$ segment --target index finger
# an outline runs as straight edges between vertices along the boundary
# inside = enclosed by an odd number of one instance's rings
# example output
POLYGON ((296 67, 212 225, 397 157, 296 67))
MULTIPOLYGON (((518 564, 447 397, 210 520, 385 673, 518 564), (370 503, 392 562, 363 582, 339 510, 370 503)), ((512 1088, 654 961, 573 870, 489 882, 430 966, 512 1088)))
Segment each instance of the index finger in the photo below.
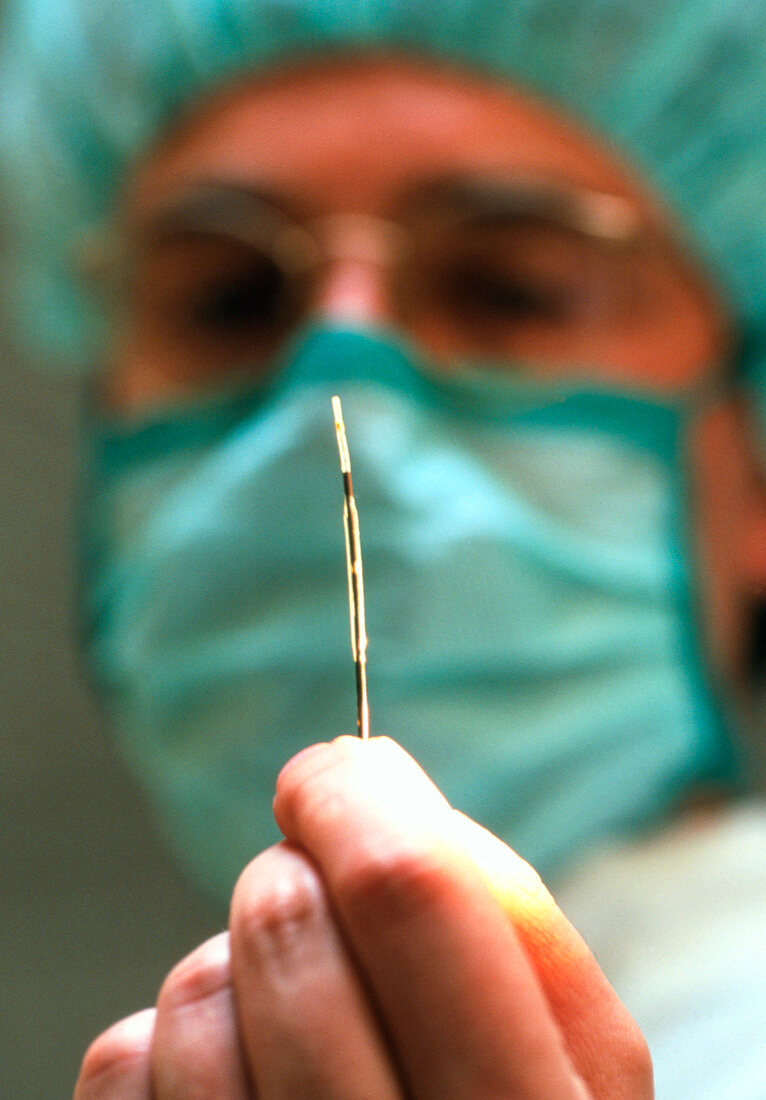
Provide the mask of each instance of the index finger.
POLYGON ((570 1059, 547 999, 514 929, 464 849, 457 815, 413 760, 391 741, 344 738, 303 752, 285 767, 278 781, 274 815, 287 838, 307 850, 321 872, 342 929, 370 989, 411 1093, 420 1100, 446 1096, 460 1100, 481 1096, 550 1097, 569 1100, 587 1095, 570 1059))

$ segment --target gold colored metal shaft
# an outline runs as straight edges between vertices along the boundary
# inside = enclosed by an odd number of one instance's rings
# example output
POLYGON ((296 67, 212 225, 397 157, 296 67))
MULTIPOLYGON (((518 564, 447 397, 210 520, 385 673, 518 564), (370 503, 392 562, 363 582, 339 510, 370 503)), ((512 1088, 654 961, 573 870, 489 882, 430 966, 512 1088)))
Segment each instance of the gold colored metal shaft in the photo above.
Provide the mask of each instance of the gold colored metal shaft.
POLYGON ((355 664, 357 708, 357 731, 360 738, 365 739, 369 738, 369 709, 367 693, 366 666, 367 637, 365 623, 364 592, 358 515, 354 498, 349 453, 339 397, 333 396, 332 403, 344 490, 344 505, 343 514, 349 595, 350 626, 352 655, 355 664))

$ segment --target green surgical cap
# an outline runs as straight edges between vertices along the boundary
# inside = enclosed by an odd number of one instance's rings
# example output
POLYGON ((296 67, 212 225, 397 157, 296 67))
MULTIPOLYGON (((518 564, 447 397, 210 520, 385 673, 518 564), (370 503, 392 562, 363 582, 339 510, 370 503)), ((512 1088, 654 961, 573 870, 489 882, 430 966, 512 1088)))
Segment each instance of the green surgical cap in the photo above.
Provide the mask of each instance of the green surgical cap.
POLYGON ((73 275, 73 249, 84 229, 109 211, 115 189, 126 168, 182 104, 227 79, 310 51, 396 49, 447 59, 520 82, 566 108, 603 134, 648 177, 676 214, 726 296, 743 336, 749 374, 766 388, 766 7, 761 0, 19 0, 7 4, 0 88, 0 182, 10 231, 4 266, 3 311, 19 346, 42 363, 80 365, 95 353, 95 321, 73 275))

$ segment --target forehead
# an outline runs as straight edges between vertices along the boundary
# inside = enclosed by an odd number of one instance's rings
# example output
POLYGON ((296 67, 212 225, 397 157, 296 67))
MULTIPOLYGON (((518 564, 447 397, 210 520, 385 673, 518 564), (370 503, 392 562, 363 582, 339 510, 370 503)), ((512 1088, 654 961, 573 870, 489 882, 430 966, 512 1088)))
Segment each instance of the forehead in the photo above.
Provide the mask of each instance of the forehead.
POLYGON ((425 60, 368 57, 317 60, 240 83, 199 104, 144 160, 130 181, 125 200, 130 214, 138 215, 164 202, 176 189, 201 178, 262 185, 314 214, 338 208, 384 213, 404 190, 430 178, 464 172, 541 174, 632 197, 646 208, 651 201, 633 173, 598 139, 559 110, 534 100, 520 89, 425 60))

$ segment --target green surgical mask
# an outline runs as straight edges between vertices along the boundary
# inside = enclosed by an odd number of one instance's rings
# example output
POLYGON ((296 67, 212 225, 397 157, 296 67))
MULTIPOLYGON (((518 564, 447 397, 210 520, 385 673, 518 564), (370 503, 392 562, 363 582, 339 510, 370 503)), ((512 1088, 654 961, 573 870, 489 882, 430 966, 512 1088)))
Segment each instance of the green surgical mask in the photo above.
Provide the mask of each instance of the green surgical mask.
POLYGON ((88 652, 123 751, 151 793, 170 843, 199 884, 225 899, 245 862, 279 836, 269 811, 277 772, 293 753, 312 742, 355 731, 354 677, 350 654, 340 483, 329 396, 340 393, 349 434, 364 556, 372 733, 390 735, 413 753, 451 800, 548 873, 604 835, 641 827, 702 779, 727 775, 733 763, 716 706, 706 687, 692 627, 684 437, 688 414, 676 407, 614 392, 530 381, 504 368, 433 375, 391 339, 354 331, 317 327, 295 345, 268 387, 128 426, 101 424, 93 434, 85 518, 84 607, 88 652))

